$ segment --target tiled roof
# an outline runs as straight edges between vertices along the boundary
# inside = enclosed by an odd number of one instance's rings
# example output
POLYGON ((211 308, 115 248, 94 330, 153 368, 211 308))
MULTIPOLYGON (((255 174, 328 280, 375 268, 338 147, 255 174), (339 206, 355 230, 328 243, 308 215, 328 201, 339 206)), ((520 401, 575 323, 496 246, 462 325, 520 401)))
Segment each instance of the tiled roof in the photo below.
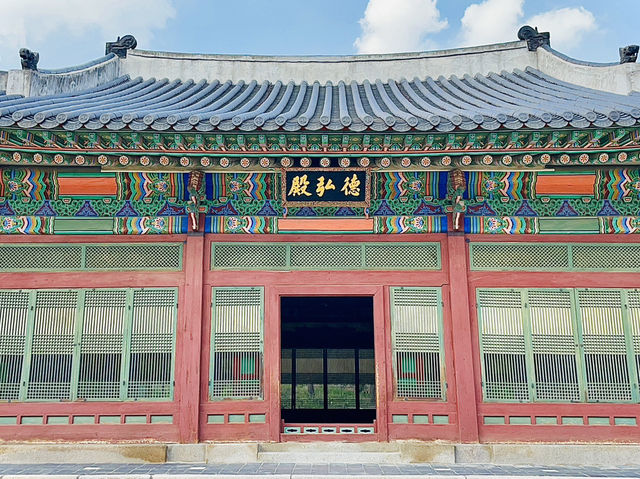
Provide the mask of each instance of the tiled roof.
POLYGON ((620 95, 569 84, 529 67, 524 71, 519 70, 485 75, 376 81, 326 83, 240 82, 160 80, 121 76, 98 87, 78 92, 56 95, 28 97, 0 95, 0 127, 17 126, 24 128, 109 129, 200 131, 222 130, 259 131, 315 131, 324 129, 338 131, 450 131, 454 130, 542 128, 631 126, 640 122, 640 93, 620 95))

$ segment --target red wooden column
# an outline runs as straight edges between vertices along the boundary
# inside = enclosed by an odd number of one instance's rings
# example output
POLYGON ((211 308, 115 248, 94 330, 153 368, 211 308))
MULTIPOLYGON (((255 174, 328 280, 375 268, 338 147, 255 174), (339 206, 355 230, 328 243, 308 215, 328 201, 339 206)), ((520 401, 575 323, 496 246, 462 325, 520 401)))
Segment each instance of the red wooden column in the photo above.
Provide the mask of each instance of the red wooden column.
POLYGON ((454 368, 456 377, 456 399, 459 429, 459 437, 462 442, 479 442, 477 406, 476 398, 470 310, 466 245, 464 234, 450 233, 447 238, 450 292, 450 303, 452 323, 454 368))
POLYGON ((184 254, 184 263, 185 281, 179 301, 180 311, 176 335, 175 398, 178 408, 177 419, 179 431, 179 439, 181 443, 194 443, 199 441, 199 434, 198 427, 199 423, 201 364, 200 358, 201 349, 203 298, 204 246, 204 233, 194 233, 187 236, 184 254))

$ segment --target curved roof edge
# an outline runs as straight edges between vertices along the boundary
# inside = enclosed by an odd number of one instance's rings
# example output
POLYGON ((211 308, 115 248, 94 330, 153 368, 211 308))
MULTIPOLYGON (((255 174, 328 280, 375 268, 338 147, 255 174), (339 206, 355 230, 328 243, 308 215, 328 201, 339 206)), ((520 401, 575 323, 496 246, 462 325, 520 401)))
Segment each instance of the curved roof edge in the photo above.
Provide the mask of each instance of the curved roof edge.
POLYGON ((213 54, 170 52, 135 49, 128 51, 127 57, 152 57, 158 59, 205 61, 277 63, 332 63, 371 62, 407 60, 466 55, 470 54, 513 49, 521 49, 527 46, 525 41, 514 41, 501 43, 441 50, 375 54, 341 55, 246 55, 224 54, 213 54))
POLYGON ((626 95, 640 90, 640 64, 598 64, 575 60, 546 46, 530 52, 526 40, 504 43, 427 52, 342 56, 261 56, 196 54, 133 50, 129 50, 125 59, 112 54, 78 66, 56 70, 13 70, 6 73, 0 71, 0 90, 6 90, 6 94, 37 96, 67 94, 97 87, 124 75, 146 79, 165 78, 172 80, 240 81, 312 83, 345 82, 381 81, 432 77, 471 76, 533 68, 558 80, 596 90, 626 95))
POLYGON ((6 95, 21 95, 27 97, 33 97, 73 93, 97 87, 114 79, 120 75, 120 66, 119 59, 113 53, 81 65, 57 70, 12 70, 8 72, 6 82, 6 95))
POLYGON ((557 52, 550 48, 540 48, 536 51, 537 59, 537 69, 542 72, 559 80, 591 89, 625 95, 635 92, 640 92, 640 64, 635 63, 615 64, 598 64, 579 61, 557 52))

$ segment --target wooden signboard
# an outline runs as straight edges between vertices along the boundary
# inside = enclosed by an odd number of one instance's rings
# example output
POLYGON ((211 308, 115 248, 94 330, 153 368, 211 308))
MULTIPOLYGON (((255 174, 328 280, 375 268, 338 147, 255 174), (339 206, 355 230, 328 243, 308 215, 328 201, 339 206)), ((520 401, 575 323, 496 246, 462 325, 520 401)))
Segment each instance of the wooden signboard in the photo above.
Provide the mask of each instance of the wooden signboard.
POLYGON ((288 207, 303 206, 345 206, 368 207, 370 203, 370 171, 365 169, 323 168, 319 169, 307 168, 290 168, 282 171, 282 193, 283 205, 288 207))

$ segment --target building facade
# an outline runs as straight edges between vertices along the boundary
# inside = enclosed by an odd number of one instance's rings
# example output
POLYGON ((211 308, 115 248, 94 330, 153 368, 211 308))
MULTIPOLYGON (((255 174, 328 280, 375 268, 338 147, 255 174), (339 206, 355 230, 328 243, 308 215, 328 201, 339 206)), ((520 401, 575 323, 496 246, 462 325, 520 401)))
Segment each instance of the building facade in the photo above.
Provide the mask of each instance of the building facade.
POLYGON ((143 440, 190 443, 199 441, 436 440, 459 442, 543 441, 638 441, 640 430, 640 241, 640 74, 628 51, 621 65, 591 65, 571 60, 550 49, 547 36, 524 28, 519 42, 443 52, 353 57, 239 57, 175 54, 137 50, 132 36, 107 45, 107 56, 88 64, 57 71, 38 70, 36 54, 21 50, 23 69, 0 74, 0 366, 0 439, 143 440))

